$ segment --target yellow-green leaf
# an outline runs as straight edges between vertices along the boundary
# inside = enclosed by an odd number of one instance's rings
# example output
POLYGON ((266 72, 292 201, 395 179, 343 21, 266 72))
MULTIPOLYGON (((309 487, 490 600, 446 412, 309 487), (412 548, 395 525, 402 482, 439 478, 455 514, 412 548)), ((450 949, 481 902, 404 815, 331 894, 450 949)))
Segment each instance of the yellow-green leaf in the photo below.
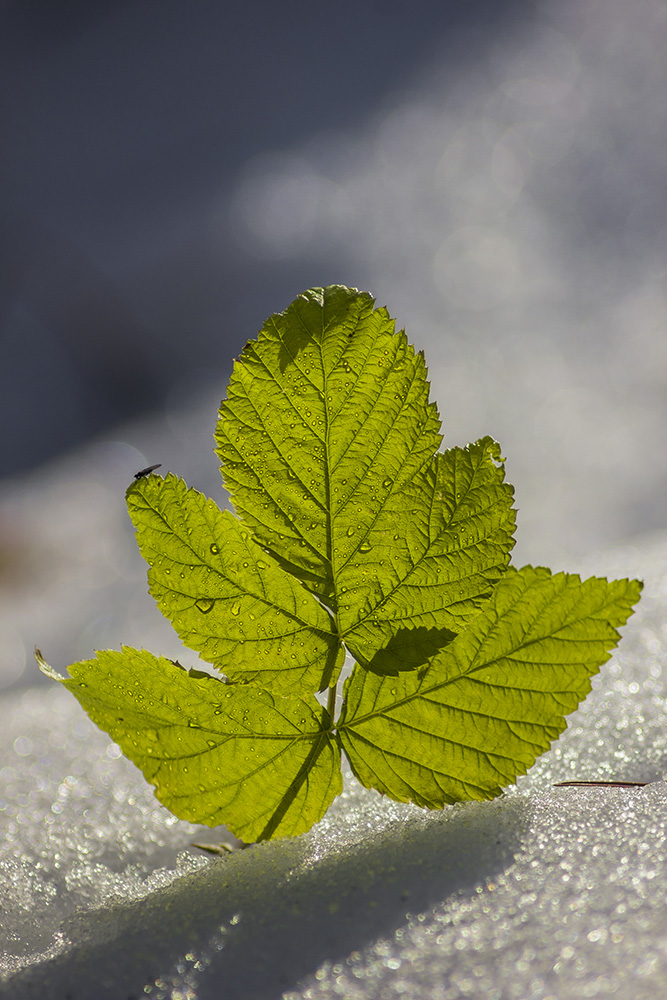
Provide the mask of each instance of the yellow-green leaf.
POLYGON ((106 731, 155 788, 155 796, 179 818, 211 826, 224 824, 238 837, 249 842, 303 833, 319 820, 342 788, 339 749, 332 736, 329 716, 313 697, 280 696, 252 685, 227 684, 197 671, 190 673, 168 659, 125 646, 119 651, 99 651, 95 659, 74 663, 69 669, 70 678, 61 679, 98 726, 106 731))
POLYGON ((401 491, 430 461, 441 440, 439 417, 429 400, 423 355, 415 351, 384 308, 374 310, 372 296, 339 286, 311 290, 298 297, 285 312, 269 317, 256 340, 249 342, 234 367, 226 398, 221 405, 215 438, 224 480, 236 509, 261 544, 272 550, 285 566, 292 569, 332 606, 337 603, 336 578, 338 568, 352 556, 392 490, 401 491))
POLYGON ((607 659, 619 638, 617 627, 625 623, 642 590, 639 581, 591 579, 582 582, 577 576, 526 567, 519 571, 510 569, 497 586, 487 607, 464 632, 433 657, 426 669, 385 678, 357 667, 345 687, 345 703, 338 727, 341 743, 360 782, 395 799, 433 808, 459 800, 492 798, 524 772, 566 727, 565 718, 590 691, 590 678, 607 659))
POLYGON ((164 480, 158 476, 142 477, 127 489, 127 507, 136 529, 139 547, 150 568, 148 574, 150 590, 163 614, 169 619, 182 641, 231 679, 267 684, 276 692, 313 691, 326 687, 339 671, 344 655, 332 616, 297 579, 282 570, 273 559, 258 546, 247 529, 228 511, 221 511, 215 503, 170 473, 164 480))
POLYGON ((461 631, 483 606, 508 565, 515 522, 512 487, 505 483, 499 445, 488 437, 475 443, 437 455, 402 494, 392 494, 351 559, 339 571, 341 597, 338 618, 344 640, 357 660, 379 673, 394 673, 420 665, 461 631))
POLYGON ((385 308, 375 309, 371 295, 339 286, 307 291, 280 314, 272 316, 235 364, 226 399, 221 405, 215 437, 224 480, 237 511, 257 540, 331 607, 341 635, 358 662, 384 673, 414 669, 463 628, 478 611, 509 563, 514 519, 512 488, 505 483, 498 445, 488 437, 467 448, 436 454, 441 441, 439 417, 430 397, 424 358, 395 327, 385 308))

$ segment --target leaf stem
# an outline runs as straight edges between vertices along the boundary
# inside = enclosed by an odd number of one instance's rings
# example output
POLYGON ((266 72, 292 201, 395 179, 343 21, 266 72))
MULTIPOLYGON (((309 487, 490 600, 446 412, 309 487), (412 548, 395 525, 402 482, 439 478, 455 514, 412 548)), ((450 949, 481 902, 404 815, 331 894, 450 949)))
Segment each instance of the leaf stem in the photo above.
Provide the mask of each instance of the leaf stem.
POLYGON ((336 683, 328 688, 327 710, 330 716, 333 725, 335 717, 335 713, 337 689, 337 683, 336 683))

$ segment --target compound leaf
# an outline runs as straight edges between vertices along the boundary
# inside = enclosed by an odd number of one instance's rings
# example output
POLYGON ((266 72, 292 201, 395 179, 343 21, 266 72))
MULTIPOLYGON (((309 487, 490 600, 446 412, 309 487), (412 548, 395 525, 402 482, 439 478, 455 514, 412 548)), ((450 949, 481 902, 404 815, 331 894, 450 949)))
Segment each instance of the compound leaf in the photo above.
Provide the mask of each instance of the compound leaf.
POLYGON ((314 698, 282 697, 251 685, 229 684, 196 671, 190 673, 168 659, 125 646, 121 651, 99 651, 95 659, 78 662, 69 667, 70 678, 60 678, 99 727, 109 734, 155 788, 155 796, 179 818, 211 826, 224 824, 238 837, 248 842, 303 833, 319 820, 342 788, 340 753, 326 712, 314 698))
POLYGON ((285 571, 253 541, 249 531, 228 511, 221 511, 214 502, 169 473, 165 479, 155 475, 140 479, 130 485, 126 494, 129 513, 136 528, 139 547, 150 567, 148 577, 150 590, 163 614, 168 618, 184 643, 232 679, 269 684, 274 692, 313 691, 326 687, 337 675, 344 656, 333 618, 300 582, 285 571))
POLYGON ((434 808, 459 800, 492 798, 524 772, 565 728, 565 718, 590 691, 590 678, 608 658, 619 637, 617 627, 625 623, 642 590, 639 581, 592 579, 581 582, 577 576, 526 567, 521 570, 510 569, 497 586, 485 610, 445 648, 435 655, 425 669, 387 679, 357 667, 346 683, 344 708, 338 724, 339 737, 358 780, 397 800, 434 808))
POLYGON ((440 422, 429 393, 424 361, 369 295, 338 285, 306 291, 284 313, 273 315, 237 361, 217 424, 215 445, 238 518, 172 475, 152 475, 158 464, 142 470, 125 494, 141 552, 149 564, 149 589, 183 641, 229 678, 227 682, 135 648, 99 652, 94 659, 73 664, 68 678, 59 677, 35 651, 42 670, 68 687, 93 719, 143 772, 161 801, 178 817, 210 825, 224 823, 246 842, 295 835, 312 827, 341 790, 340 751, 342 746, 359 781, 395 799, 433 808, 458 800, 491 798, 522 774, 565 728, 565 718, 589 692, 591 678, 608 658, 642 588, 639 581, 580 578, 539 568, 508 566, 516 518, 498 444, 490 438, 440 453, 440 422), (345 684, 342 714, 335 723, 330 716, 346 648, 358 662, 345 684), (311 693, 329 686, 327 711, 311 693))

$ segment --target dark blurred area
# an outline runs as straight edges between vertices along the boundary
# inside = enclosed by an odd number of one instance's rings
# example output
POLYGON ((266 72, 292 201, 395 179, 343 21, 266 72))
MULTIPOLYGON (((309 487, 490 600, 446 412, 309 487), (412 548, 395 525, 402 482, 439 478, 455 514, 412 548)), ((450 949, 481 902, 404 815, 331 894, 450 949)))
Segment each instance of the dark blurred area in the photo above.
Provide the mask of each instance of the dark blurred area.
POLYGON ((339 272, 326 253, 311 252, 307 260, 258 260, 224 234, 231 187, 245 163, 265 151, 279 151, 310 135, 356 125, 408 82, 444 43, 451 74, 511 28, 516 8, 524 20, 532 5, 504 2, 454 3, 449 0, 342 2, 332 5, 293 0, 277 4, 259 0, 238 4, 178 0, 14 1, 0 5, 0 476, 26 470, 128 418, 159 406, 173 386, 216 370, 224 378, 234 356, 267 315, 307 286, 355 278, 339 272))

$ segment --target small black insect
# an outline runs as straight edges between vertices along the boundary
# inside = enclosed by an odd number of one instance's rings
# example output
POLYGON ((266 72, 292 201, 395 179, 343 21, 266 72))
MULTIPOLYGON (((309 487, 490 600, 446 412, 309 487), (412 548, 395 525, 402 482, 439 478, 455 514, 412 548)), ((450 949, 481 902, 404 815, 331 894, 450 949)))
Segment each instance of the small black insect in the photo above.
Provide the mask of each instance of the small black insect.
POLYGON ((148 475, 156 469, 161 467, 161 463, 157 463, 139 471, 134 474, 134 478, 138 480, 148 475))

